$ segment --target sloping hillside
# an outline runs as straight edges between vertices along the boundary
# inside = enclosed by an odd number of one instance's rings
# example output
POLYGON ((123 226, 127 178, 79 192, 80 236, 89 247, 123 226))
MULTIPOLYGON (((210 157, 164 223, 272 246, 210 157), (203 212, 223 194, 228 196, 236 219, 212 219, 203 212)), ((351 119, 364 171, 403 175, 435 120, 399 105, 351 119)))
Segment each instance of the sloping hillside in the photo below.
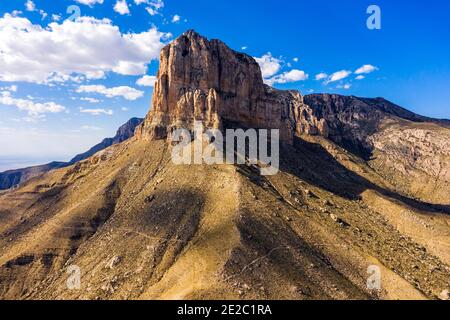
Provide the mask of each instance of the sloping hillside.
POLYGON ((233 51, 217 40, 210 41, 191 30, 163 49, 154 96, 153 107, 133 138, 109 147, 82 161, 29 180, 18 188, 0 193, 0 296, 4 299, 380 299, 441 299, 450 286, 450 208, 448 202, 448 145, 443 143, 450 134, 447 126, 439 121, 423 119, 384 104, 377 108, 376 100, 336 96, 302 97, 299 92, 274 90, 265 85, 252 57, 233 51), (281 125, 280 166, 278 175, 261 176, 259 164, 175 165, 172 159, 172 130, 185 125, 190 130, 194 120, 202 121, 206 126, 225 130, 228 125, 247 127, 272 128, 281 125), (381 274, 381 291, 368 288, 368 267, 379 267, 381 274), (80 289, 67 286, 71 270, 81 271, 80 289))

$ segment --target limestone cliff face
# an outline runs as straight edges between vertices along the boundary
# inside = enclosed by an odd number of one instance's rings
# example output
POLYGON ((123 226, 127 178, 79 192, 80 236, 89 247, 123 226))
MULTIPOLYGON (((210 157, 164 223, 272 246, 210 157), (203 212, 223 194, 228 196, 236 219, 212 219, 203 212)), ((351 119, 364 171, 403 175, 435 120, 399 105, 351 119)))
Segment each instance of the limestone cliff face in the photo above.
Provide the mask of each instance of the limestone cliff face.
POLYGON ((326 135, 326 124, 314 118, 310 109, 304 105, 302 95, 296 91, 282 91, 271 88, 264 84, 259 65, 252 57, 232 50, 219 40, 208 40, 193 31, 188 31, 162 50, 157 81, 155 85, 152 107, 143 124, 136 131, 137 138, 150 139, 160 139, 168 137, 174 128, 192 128, 194 120, 202 121, 206 128, 224 128, 230 126, 237 126, 241 128, 255 128, 280 129, 281 141, 292 143, 295 134, 305 133, 320 133, 326 135))
POLYGON ((136 138, 145 140, 170 139, 171 133, 176 128, 193 129, 194 120, 201 121, 206 128, 250 128, 279 129, 282 142, 293 144, 295 135, 321 135, 371 163, 379 173, 399 186, 404 182, 400 191, 429 200, 438 201, 447 197, 450 183, 448 159, 450 151, 446 143, 449 132, 450 122, 420 116, 381 98, 372 99, 332 94, 318 94, 303 96, 297 91, 280 91, 264 84, 259 65, 252 57, 234 51, 218 40, 209 40, 193 31, 188 31, 162 50, 158 75, 154 90, 152 107, 143 123, 136 130, 136 138), (429 192, 438 182, 442 185, 439 192, 429 192), (417 191, 426 184, 426 191, 417 191), (437 197, 423 196, 433 194, 437 197))

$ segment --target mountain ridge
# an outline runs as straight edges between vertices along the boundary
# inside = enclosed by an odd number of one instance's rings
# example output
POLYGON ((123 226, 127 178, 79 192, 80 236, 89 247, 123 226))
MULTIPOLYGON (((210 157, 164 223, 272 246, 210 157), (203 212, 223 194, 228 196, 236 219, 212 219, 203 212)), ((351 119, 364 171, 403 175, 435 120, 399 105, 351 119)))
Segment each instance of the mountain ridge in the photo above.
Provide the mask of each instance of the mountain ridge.
POLYGON ((124 124, 120 126, 113 138, 106 138, 101 142, 83 153, 76 156, 67 162, 54 161, 46 164, 4 171, 5 172, 0 172, 0 190, 3 190, 11 188, 32 178, 52 170, 67 167, 85 159, 106 148, 114 144, 120 143, 128 139, 134 135, 134 130, 144 119, 133 117, 124 124))
POLYGON ((250 58, 190 31, 163 49, 151 110, 132 138, 103 150, 69 167, 58 169, 26 182, 17 189, 0 193, 0 297, 4 299, 239 299, 281 299, 300 300, 323 299, 447 299, 450 285, 450 229, 448 128, 432 122, 412 122, 384 112, 359 99, 321 96, 303 96, 298 92, 276 90, 262 84, 261 71, 250 58), (209 127, 224 129, 232 127, 280 128, 283 132, 280 148, 280 171, 274 176, 262 176, 258 164, 175 165, 171 157, 173 128, 192 129, 194 119, 209 127), (68 271, 74 268, 82 273, 79 291, 67 287, 68 271), (377 270, 381 276, 380 287, 368 287, 368 270, 377 270))

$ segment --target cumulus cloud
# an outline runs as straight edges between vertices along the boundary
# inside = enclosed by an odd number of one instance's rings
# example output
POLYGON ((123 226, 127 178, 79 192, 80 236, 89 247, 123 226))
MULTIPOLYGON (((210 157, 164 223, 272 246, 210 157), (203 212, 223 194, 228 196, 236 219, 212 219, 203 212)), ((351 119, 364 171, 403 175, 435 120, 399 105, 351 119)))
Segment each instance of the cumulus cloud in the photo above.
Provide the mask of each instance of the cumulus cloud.
POLYGON ((25 7, 27 11, 35 11, 36 9, 36 7, 33 1, 29 0, 27 0, 25 4, 25 7))
POLYGON ((334 73, 330 76, 326 82, 327 83, 335 82, 346 78, 353 72, 346 70, 342 70, 334 73))
POLYGON ((43 21, 48 15, 44 10, 39 10, 39 14, 41 15, 43 21))
POLYGON ((117 0, 116 4, 114 6, 114 11, 115 11, 122 15, 129 14, 130 12, 126 0, 117 0))
POLYGON ((30 117, 38 118, 47 113, 58 113, 67 109, 63 106, 53 102, 39 103, 35 103, 31 100, 21 99, 14 98, 9 91, 3 91, 0 95, 0 104, 8 106, 13 106, 17 108, 22 111, 26 111, 30 117))
POLYGON ((109 109, 109 110, 98 108, 100 109, 88 109, 80 108, 80 112, 83 113, 85 113, 97 116, 100 115, 104 114, 105 115, 113 115, 113 111, 109 109))
POLYGON ((181 19, 181 17, 180 16, 176 14, 177 15, 174 15, 172 19, 172 23, 176 23, 180 21, 181 19))
POLYGON ((98 99, 87 97, 83 97, 79 99, 82 101, 86 101, 92 103, 97 103, 102 102, 98 99))
POLYGON ((157 77, 155 76, 150 76, 146 75, 136 81, 136 84, 140 86, 153 87, 157 79, 157 77))
POLYGON ((127 86, 123 86, 108 88, 102 85, 87 85, 81 86, 76 90, 78 93, 95 93, 103 95, 109 98, 116 97, 120 96, 128 100, 132 101, 142 97, 144 94, 144 92, 127 86))
POLYGON ((361 75, 359 75, 354 79, 358 80, 362 80, 366 77, 362 75, 361 75))
POLYGON ((161 0, 148 0, 144 1, 140 0, 137 0, 137 2, 142 3, 144 3, 148 5, 146 8, 147 12, 152 16, 159 14, 160 14, 160 10, 164 7, 164 2, 161 0))
POLYGON ((13 10, 11 14, 13 16, 18 16, 22 14, 23 12, 19 10, 13 10))
POLYGON ((339 89, 343 89, 347 90, 351 88, 352 85, 350 84, 345 84, 343 85, 339 85, 335 88, 339 89))
POLYGON ((92 6, 98 3, 99 4, 103 4, 104 0, 74 0, 77 2, 81 4, 88 5, 88 6, 92 6))
POLYGON ((260 66, 262 73, 263 78, 268 78, 273 76, 280 70, 281 66, 281 60, 274 57, 272 55, 269 51, 268 53, 259 58, 255 56, 255 59, 260 66))
POLYGON ((355 71, 355 74, 368 74, 373 72, 379 69, 373 65, 367 64, 359 68, 355 71))
POLYGON ((0 91, 6 91, 13 92, 17 92, 18 88, 18 86, 16 85, 10 85, 12 86, 0 87, 0 91))
POLYGON ((315 80, 319 81, 327 78, 328 76, 328 74, 321 72, 323 73, 320 73, 315 76, 315 80))
POLYGON ((296 69, 295 69, 288 71, 276 76, 266 80, 265 82, 270 85, 277 84, 291 83, 293 82, 304 81, 308 79, 309 75, 304 72, 304 71, 296 69))
POLYGON ((145 32, 122 34, 117 26, 113 25, 109 19, 100 20, 90 17, 81 17, 75 22, 66 20, 60 24, 56 22, 51 23, 45 28, 33 24, 27 18, 15 17, 6 13, 0 20, 0 80, 9 82, 18 81, 37 83, 49 83, 49 82, 103 78, 106 72, 113 72, 124 75, 141 75, 146 73, 148 62, 158 59, 160 50, 171 35, 167 33, 159 32, 156 28, 152 28, 145 32))

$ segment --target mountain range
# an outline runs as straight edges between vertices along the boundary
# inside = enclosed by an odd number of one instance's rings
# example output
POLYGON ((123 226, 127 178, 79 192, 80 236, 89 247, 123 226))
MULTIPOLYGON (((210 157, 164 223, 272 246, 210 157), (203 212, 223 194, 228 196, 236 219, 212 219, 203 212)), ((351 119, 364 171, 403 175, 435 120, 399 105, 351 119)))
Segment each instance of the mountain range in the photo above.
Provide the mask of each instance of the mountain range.
POLYGON ((143 121, 143 119, 137 118, 132 118, 119 128, 116 134, 113 138, 106 138, 101 142, 82 154, 76 155, 74 158, 67 162, 61 162, 55 161, 42 165, 33 166, 19 169, 9 170, 0 173, 0 190, 9 189, 27 181, 42 174, 50 171, 54 169, 63 168, 69 166, 86 159, 98 152, 112 145, 123 142, 133 136, 135 128, 143 121))
POLYGON ((265 84, 258 64, 251 56, 233 50, 220 40, 209 40, 191 29, 162 49, 151 109, 130 139, 110 146, 69 166, 50 171, 0 194, 0 297, 7 299, 322 299, 448 299, 450 284, 450 132, 449 121, 422 117, 381 98, 372 99, 326 94, 303 95, 299 92, 278 90, 265 84), (199 121, 206 127, 223 131, 230 128, 280 129, 280 171, 274 176, 260 175, 260 164, 205 164, 177 165, 172 161, 173 131, 182 128, 189 130, 199 121), (72 270, 78 270, 81 276, 79 288, 67 286, 72 270), (382 282, 378 288, 368 285, 374 275, 382 282))

